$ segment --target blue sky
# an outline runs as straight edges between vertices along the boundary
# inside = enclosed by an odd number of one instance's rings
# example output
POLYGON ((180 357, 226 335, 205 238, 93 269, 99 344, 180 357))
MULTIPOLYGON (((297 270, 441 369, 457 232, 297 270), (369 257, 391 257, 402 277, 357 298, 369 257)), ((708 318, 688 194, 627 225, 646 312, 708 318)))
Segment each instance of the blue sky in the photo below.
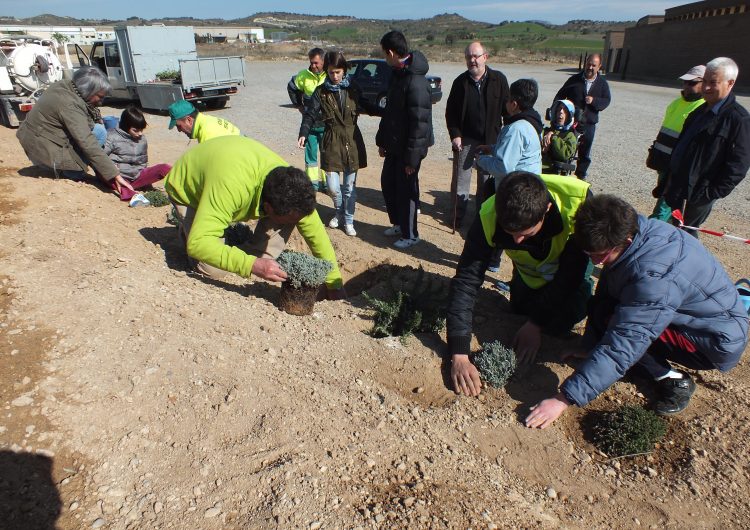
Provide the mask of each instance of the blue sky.
MULTIPOLYGON (((382 0, 375 2, 359 2, 336 0, 324 2, 319 2, 320 12, 315 14, 334 15, 347 15, 362 18, 396 19, 413 18, 428 18, 440 13, 457 13, 470 19, 496 23, 506 20, 544 20, 554 23, 564 23, 572 19, 613 20, 636 20, 645 14, 663 14, 664 9, 688 2, 667 2, 656 0, 598 0, 541 0, 531 1, 509 0, 475 0, 468 2, 437 0, 382 0)), ((215 0, 131 0, 127 1, 95 0, 1 0, 0 5, 0 15, 23 18, 46 13, 79 18, 98 18, 121 19, 133 16, 152 18, 187 16, 199 18, 238 18, 262 11, 281 11, 297 13, 311 13, 310 7, 315 2, 263 1, 215 0)))

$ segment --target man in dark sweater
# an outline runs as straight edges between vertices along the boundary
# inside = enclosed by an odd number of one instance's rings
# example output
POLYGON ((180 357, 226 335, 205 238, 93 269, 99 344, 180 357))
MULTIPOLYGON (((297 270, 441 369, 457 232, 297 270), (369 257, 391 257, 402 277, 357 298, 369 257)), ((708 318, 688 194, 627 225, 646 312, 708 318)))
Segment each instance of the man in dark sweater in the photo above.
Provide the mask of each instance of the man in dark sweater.
POLYGON ((405 36, 400 31, 392 31, 382 36, 381 45, 387 63, 394 71, 388 92, 387 101, 376 137, 380 156, 385 157, 381 177, 381 185, 391 226, 384 232, 387 236, 401 236, 394 244, 395 248, 406 249, 419 242, 417 223, 419 196, 418 172, 422 161, 427 155, 428 148, 434 144, 430 88, 425 76, 429 68, 427 60, 419 51, 409 51, 405 36))
POLYGON ((566 333, 585 316, 587 301, 591 293, 591 285, 587 272, 589 259, 572 240, 574 214, 589 195, 588 183, 565 176, 551 175, 539 176, 529 172, 518 171, 509 174, 500 181, 495 195, 486 200, 470 229, 455 275, 450 285, 447 318, 447 341, 452 363, 451 373, 455 391, 470 396, 479 395, 481 387, 479 373, 469 358, 474 304, 494 249, 505 250, 514 265, 513 277, 510 283, 510 300, 513 311, 527 316, 527 321, 516 334, 512 344, 521 364, 532 363, 540 347, 542 330, 552 334, 566 333))
MULTIPOLYGON (((465 51, 467 71, 458 76, 454 81, 447 101, 445 117, 449 135, 451 139, 454 159, 454 168, 451 185, 453 200, 452 208, 454 213, 456 226, 460 226, 467 211, 470 193, 472 169, 477 146, 494 144, 503 123, 503 117, 507 115, 505 104, 509 96, 509 87, 506 77, 499 71, 493 70, 486 66, 487 54, 482 44, 477 41, 468 45, 465 51)), ((482 191, 489 174, 477 167, 476 205, 478 211, 483 199, 482 191)))
POLYGON ((608 107, 611 101, 611 95, 607 81, 599 72, 601 65, 601 55, 596 53, 588 57, 583 73, 572 75, 564 84, 555 97, 555 101, 567 99, 573 103, 579 116, 577 130, 583 134, 579 139, 578 150, 578 160, 576 170, 576 176, 580 179, 585 179, 591 162, 590 154, 594 139, 600 112, 608 107))

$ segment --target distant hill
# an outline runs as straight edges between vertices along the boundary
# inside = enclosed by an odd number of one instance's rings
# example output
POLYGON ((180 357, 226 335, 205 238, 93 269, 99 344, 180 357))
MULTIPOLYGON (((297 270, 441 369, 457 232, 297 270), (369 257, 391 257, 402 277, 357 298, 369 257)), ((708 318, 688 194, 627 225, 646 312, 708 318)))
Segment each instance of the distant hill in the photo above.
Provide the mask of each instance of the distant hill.
POLYGON ((401 30, 415 47, 443 46, 460 52, 467 42, 480 38, 492 55, 512 55, 520 59, 528 55, 564 57, 572 58, 594 50, 601 50, 603 34, 609 30, 621 30, 636 23, 631 21, 627 22, 572 20, 560 26, 541 21, 505 21, 495 24, 471 20, 454 13, 446 13, 426 19, 406 19, 400 20, 366 19, 336 15, 316 15, 280 12, 260 12, 246 17, 228 20, 219 18, 201 19, 190 17, 177 17, 146 19, 134 16, 124 20, 94 19, 78 19, 47 14, 24 19, 0 16, 0 23, 32 25, 73 25, 100 26, 153 24, 203 26, 248 26, 265 28, 267 38, 273 31, 287 32, 289 40, 306 40, 319 41, 337 46, 358 46, 366 53, 378 48, 377 44, 384 33, 393 29, 401 30))
MULTIPOLYGON (((91 25, 95 26, 124 24, 135 25, 159 23, 169 25, 214 26, 218 25, 237 26, 257 26, 265 28, 304 33, 314 30, 325 32, 347 25, 352 26, 356 32, 366 32, 371 29, 386 30, 397 28, 414 36, 431 33, 450 33, 473 32, 514 23, 513 21, 505 21, 498 24, 491 24, 467 19, 457 14, 441 14, 428 19, 408 19, 398 20, 376 19, 359 19, 354 17, 335 15, 316 15, 279 12, 260 12, 243 18, 229 19, 216 18, 202 19, 191 17, 175 17, 148 19, 133 17, 124 20, 112 19, 81 19, 51 14, 42 14, 34 17, 20 18, 0 16, 0 23, 7 24, 36 25, 91 25)), ((583 31, 602 33, 611 29, 619 29, 634 25, 635 21, 617 22, 612 21, 572 20, 563 25, 556 25, 541 21, 525 21, 551 29, 563 31, 583 31)))

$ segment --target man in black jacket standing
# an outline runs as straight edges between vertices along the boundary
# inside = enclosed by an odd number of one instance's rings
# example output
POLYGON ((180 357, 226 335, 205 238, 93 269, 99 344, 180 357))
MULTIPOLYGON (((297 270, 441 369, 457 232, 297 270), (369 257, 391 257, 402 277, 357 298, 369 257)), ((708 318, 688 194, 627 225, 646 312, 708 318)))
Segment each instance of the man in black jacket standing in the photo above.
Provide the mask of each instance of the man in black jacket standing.
POLYGON ((419 242, 417 219, 419 200, 419 189, 418 174, 422 159, 426 157, 428 148, 434 144, 430 88, 425 76, 429 68, 427 60, 419 51, 409 51, 405 36, 400 31, 391 31, 383 36, 380 41, 386 61, 394 71, 387 97, 387 101, 376 137, 380 156, 385 157, 381 177, 381 185, 391 226, 384 233, 390 236, 401 236, 394 244, 395 248, 406 249, 419 242))
MULTIPOLYGON (((702 92, 705 103, 690 114, 686 120, 670 161, 670 171, 663 197, 670 207, 683 210, 684 221, 687 226, 699 227, 708 217, 716 200, 726 197, 744 178, 750 166, 750 116, 747 110, 739 104, 731 92, 738 74, 737 64, 731 58, 719 57, 707 63, 702 86, 702 92)), ((697 238, 694 231, 689 232, 697 238)))
MULTIPOLYGON (((467 71, 458 76, 454 81, 447 101, 445 117, 455 159, 451 188, 454 203, 452 209, 456 228, 460 226, 467 210, 471 186, 471 177, 476 148, 480 145, 490 145, 494 143, 503 124, 503 117, 508 116, 504 105, 509 98, 509 87, 506 77, 499 71, 493 70, 486 66, 487 54, 482 44, 477 41, 468 45, 465 51, 467 71)), ((488 173, 478 168, 477 174, 476 202, 478 211, 483 199, 482 193, 484 184, 489 177, 488 173)))
POLYGON ((588 56, 583 73, 572 75, 564 84, 555 96, 554 101, 568 99, 573 103, 579 116, 577 130, 583 132, 578 145, 578 160, 576 170, 576 176, 580 179, 585 179, 591 162, 590 156, 600 112, 608 107, 611 101, 611 95, 607 81, 599 72, 601 65, 601 55, 596 53, 588 56))

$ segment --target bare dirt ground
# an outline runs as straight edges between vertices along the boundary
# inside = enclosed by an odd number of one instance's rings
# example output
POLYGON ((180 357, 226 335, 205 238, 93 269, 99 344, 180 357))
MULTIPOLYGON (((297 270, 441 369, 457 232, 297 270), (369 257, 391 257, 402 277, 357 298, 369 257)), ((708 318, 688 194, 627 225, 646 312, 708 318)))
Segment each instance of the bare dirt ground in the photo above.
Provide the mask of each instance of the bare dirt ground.
MULTIPOLYGON (((0 132, 0 528, 36 529, 124 528, 636 528, 744 528, 750 517, 750 371, 746 358, 730 374, 703 373, 690 409, 670 421, 667 439, 651 454, 616 460, 596 451, 586 431, 594 413, 624 403, 648 403, 650 386, 637 379, 620 382, 584 410, 571 410, 547 431, 528 431, 520 422, 531 404, 552 393, 574 367, 556 361, 556 353, 571 343, 545 337, 541 362, 502 390, 487 390, 479 399, 457 398, 446 384, 442 359, 444 335, 419 335, 406 341, 369 338, 370 316, 360 292, 380 288, 403 269, 421 264, 433 278, 451 278, 464 240, 447 227, 450 145, 443 125, 444 101, 434 107, 436 142, 420 173, 423 203, 420 229, 423 242, 406 252, 396 251, 382 231, 388 223, 379 189, 380 162, 373 141, 377 119, 361 118, 372 164, 358 178, 357 239, 329 229, 349 289, 349 301, 319 302, 312 317, 292 317, 275 309, 279 286, 233 278, 225 282, 208 281, 190 274, 164 208, 129 209, 93 185, 38 177, 9 129, 0 132)), ((677 90, 611 81, 614 100, 598 131, 591 174, 594 190, 620 193, 648 214, 654 177, 642 163, 666 106, 677 90)), ((298 166, 303 164, 301 152, 295 148, 299 114, 286 106, 285 83, 302 63, 248 63, 247 85, 221 114, 298 166)), ((508 340, 521 322, 488 280, 477 304, 474 345, 497 338, 508 340)), ((750 236, 750 188, 746 182, 716 208, 707 225, 750 236)), ((185 137, 167 129, 165 116, 149 115, 150 161, 173 162, 189 147, 185 137)), ((539 108, 543 110, 569 72, 558 67, 514 65, 502 68, 511 80, 532 75, 543 85, 539 108)), ((705 236, 703 240, 735 278, 748 275, 749 247, 705 236)), ((445 96, 461 65, 436 63, 431 72, 443 76, 445 96)), ((324 221, 332 215, 329 198, 319 195, 324 221)), ((506 259, 498 278, 511 276, 506 259)), ((119 108, 106 108, 104 114, 119 114, 119 108)))

